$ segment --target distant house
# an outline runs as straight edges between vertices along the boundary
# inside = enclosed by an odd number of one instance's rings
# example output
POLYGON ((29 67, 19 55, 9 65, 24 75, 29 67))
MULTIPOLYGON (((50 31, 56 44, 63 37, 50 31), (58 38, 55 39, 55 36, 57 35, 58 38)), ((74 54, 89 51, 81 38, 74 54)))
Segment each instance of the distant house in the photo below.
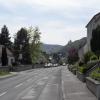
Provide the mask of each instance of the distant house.
POLYGON ((89 22, 86 26, 87 30, 87 43, 84 47, 79 50, 79 56, 81 61, 83 58, 83 56, 86 52, 91 51, 91 43, 90 42, 92 38, 92 31, 97 28, 98 25, 99 27, 100 23, 100 13, 99 13, 95 15, 89 22))
MULTIPOLYGON (((8 66, 11 66, 13 64, 11 63, 15 61, 12 51, 11 53, 11 50, 7 49, 9 48, 6 48, 7 52, 8 62, 8 66)), ((2 65, 1 59, 2 53, 2 49, 3 45, 0 45, 0 65, 2 65)))

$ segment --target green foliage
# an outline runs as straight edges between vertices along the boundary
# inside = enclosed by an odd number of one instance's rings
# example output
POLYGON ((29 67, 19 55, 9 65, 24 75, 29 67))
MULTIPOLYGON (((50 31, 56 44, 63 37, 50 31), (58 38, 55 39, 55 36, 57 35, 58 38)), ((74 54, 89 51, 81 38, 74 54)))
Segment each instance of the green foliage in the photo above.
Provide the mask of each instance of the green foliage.
POLYGON ((21 60, 19 61, 23 64, 30 64, 31 62, 30 50, 30 46, 29 41, 30 37, 26 29, 25 28, 21 28, 17 33, 15 37, 14 46, 14 54, 17 62, 18 61, 21 60), (19 56, 21 53, 22 57, 20 59, 19 56))
POLYGON ((80 61, 78 64, 79 66, 83 66, 84 64, 84 63, 80 61))
POLYGON ((90 51, 88 52, 84 55, 84 62, 86 63, 91 60, 90 59, 94 54, 94 53, 90 51))
POLYGON ((5 71, 0 71, 0 76, 2 76, 10 74, 9 72, 5 71))
POLYGON ((100 81, 100 67, 98 68, 90 74, 90 77, 96 80, 100 81))
POLYGON ((78 70, 77 69, 78 65, 76 64, 74 65, 73 65, 72 69, 78 70))
POLYGON ((1 55, 2 66, 6 66, 8 63, 7 52, 6 47, 2 47, 2 57, 1 55))
POLYGON ((84 73, 86 72, 98 63, 98 61, 96 60, 92 61, 91 61, 86 64, 83 64, 79 65, 78 70, 79 72, 84 73))
POLYGON ((84 66, 86 65, 82 66, 79 66, 78 69, 79 72, 84 74, 87 70, 88 69, 84 66))
POLYGON ((0 39, 0 43, 1 45, 5 45, 7 47, 11 49, 12 45, 12 42, 10 40, 9 31, 7 27, 6 26, 5 24, 1 30, 0 39))
POLYGON ((41 48, 40 35, 42 33, 40 33, 38 28, 36 27, 35 29, 31 27, 28 29, 28 33, 29 33, 31 37, 30 42, 31 42, 30 45, 30 49, 32 62, 33 64, 38 62, 39 58, 41 55, 41 48))
POLYGON ((68 59, 68 63, 71 64, 73 64, 79 60, 78 53, 78 52, 75 48, 71 48, 69 51, 68 59))
POLYGON ((77 63, 73 65, 69 65, 68 68, 70 71, 75 70, 77 71, 78 67, 78 63, 77 63))
POLYGON ((95 55, 91 56, 90 58, 91 62, 93 60, 98 60, 98 57, 95 55))
POLYGON ((97 28, 92 31, 92 35, 91 44, 91 48, 94 53, 98 56, 100 56, 100 26, 97 27, 97 28))

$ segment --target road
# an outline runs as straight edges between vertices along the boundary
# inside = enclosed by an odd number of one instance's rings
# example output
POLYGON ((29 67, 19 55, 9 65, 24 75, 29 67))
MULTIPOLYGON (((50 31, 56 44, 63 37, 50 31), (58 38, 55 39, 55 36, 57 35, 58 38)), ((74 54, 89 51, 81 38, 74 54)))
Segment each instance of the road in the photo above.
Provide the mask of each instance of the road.
POLYGON ((68 71, 67 66, 61 67, 62 66, 53 68, 37 69, 29 70, 27 71, 19 72, 18 75, 13 77, 1 80, 0 81, 0 100, 97 100, 95 96, 88 90, 85 83, 83 83, 77 79, 77 77, 70 72, 68 71))
POLYGON ((62 100, 61 78, 61 69, 63 68, 59 67, 54 68, 39 69, 35 69, 27 71, 19 72, 19 74, 18 75, 7 79, 1 80, 0 81, 0 100, 62 100))

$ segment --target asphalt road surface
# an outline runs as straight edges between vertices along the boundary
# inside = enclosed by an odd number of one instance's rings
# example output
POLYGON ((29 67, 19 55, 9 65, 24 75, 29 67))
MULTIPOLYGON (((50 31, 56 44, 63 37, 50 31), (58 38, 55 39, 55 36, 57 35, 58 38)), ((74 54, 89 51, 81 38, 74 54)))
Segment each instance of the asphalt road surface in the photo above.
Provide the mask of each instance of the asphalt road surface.
POLYGON ((36 69, 27 71, 19 72, 19 74, 18 75, 7 79, 1 80, 0 81, 0 100, 62 100, 61 78, 61 69, 63 68, 59 67, 57 67, 55 68, 36 69))

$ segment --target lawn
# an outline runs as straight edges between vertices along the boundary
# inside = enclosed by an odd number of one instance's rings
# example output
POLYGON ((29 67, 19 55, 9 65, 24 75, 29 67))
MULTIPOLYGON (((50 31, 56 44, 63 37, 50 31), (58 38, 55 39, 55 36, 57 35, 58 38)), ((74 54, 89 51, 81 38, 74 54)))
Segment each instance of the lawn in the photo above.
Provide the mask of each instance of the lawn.
POLYGON ((11 74, 9 72, 1 71, 0 72, 0 76, 3 76, 11 74))

